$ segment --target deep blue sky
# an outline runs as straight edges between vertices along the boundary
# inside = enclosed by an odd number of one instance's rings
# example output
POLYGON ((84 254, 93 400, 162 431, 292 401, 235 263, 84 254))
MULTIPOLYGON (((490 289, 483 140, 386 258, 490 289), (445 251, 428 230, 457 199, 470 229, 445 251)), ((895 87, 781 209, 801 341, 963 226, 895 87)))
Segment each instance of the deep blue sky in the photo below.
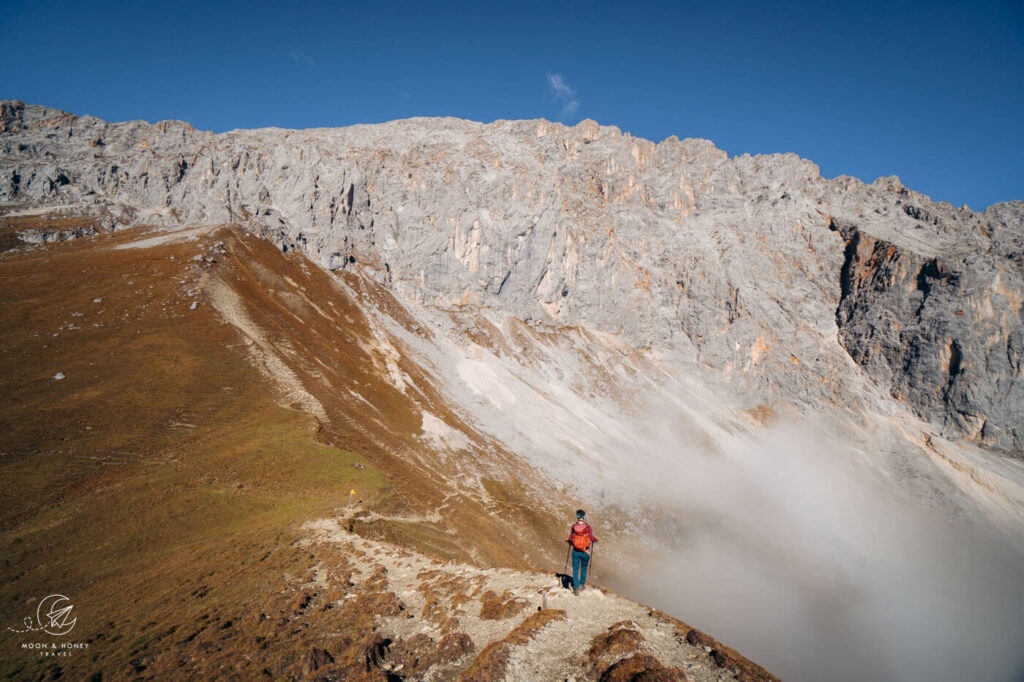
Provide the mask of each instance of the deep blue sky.
POLYGON ((389 3, 206 2, 202 3, 0 2, 0 98, 15 98, 112 120, 177 118, 214 131, 274 125, 284 127, 337 126, 407 117, 449 115, 482 121, 542 117, 572 123, 587 117, 656 141, 671 135, 708 138, 731 154, 793 151, 818 163, 826 177, 849 173, 869 182, 882 175, 899 175, 905 184, 936 199, 983 209, 993 202, 1024 198, 1024 1, 985 2, 799 3, 776 2, 576 3, 389 3))

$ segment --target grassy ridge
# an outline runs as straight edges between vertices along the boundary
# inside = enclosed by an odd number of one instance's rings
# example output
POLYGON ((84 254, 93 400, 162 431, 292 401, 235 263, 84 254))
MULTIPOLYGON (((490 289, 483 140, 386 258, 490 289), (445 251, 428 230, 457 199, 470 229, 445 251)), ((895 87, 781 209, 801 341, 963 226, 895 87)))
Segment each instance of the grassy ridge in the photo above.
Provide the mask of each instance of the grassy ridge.
POLYGON ((58 664, 66 671, 135 674, 137 664, 181 647, 180 631, 214 619, 237 622, 283 588, 282 577, 292 565, 303 570, 295 544, 301 522, 328 514, 347 503, 352 488, 368 506, 388 492, 388 480, 363 457, 317 440, 315 419, 277 404, 273 389, 252 369, 235 330, 222 324, 206 305, 190 311, 187 288, 197 274, 188 264, 196 244, 177 244, 144 251, 116 250, 82 242, 57 245, 38 251, 5 255, 0 262, 0 317, 6 321, 0 331, 0 484, 5 492, 0 503, 0 551, 5 579, 0 587, 0 674, 22 678, 46 675, 58 664), (69 636, 19 635, 7 630, 35 612, 35 601, 53 592, 70 596, 79 620, 69 636), (66 659, 43 659, 18 647, 24 641, 90 641, 89 649, 66 659))
POLYGON ((343 557, 314 555, 304 548, 303 522, 342 513, 354 488, 358 509, 349 523, 354 532, 445 559, 522 568, 550 564, 550 549, 562 549, 557 510, 538 504, 516 477, 530 474, 514 456, 470 428, 471 451, 446 463, 421 443, 423 411, 460 423, 431 377, 402 356, 397 361, 413 383, 403 390, 391 383, 378 329, 373 329, 363 306, 376 307, 408 327, 415 325, 391 294, 353 275, 343 285, 302 258, 234 228, 218 228, 190 240, 154 244, 144 229, 0 254, 0 442, 0 562, 6 578, 0 586, 0 675, 19 678, 84 677, 97 673, 116 678, 296 676, 294 667, 316 647, 327 648, 359 668, 376 615, 392 615, 397 598, 371 585, 351 585, 343 557), (69 636, 19 635, 5 629, 34 614, 38 599, 55 592, 71 597, 79 622, 69 636), (46 659, 18 648, 25 641, 87 641, 90 647, 68 658, 46 659), (287 382, 300 385, 328 416, 323 422, 294 407, 287 382), (331 587, 319 586, 315 613, 299 598, 322 563, 331 587), (228 315, 216 309, 208 283, 230 289, 228 315), (272 378, 258 368, 269 353, 285 371, 272 378), (147 249, 113 248, 146 237, 147 249), (476 472, 482 485, 460 486, 476 472))

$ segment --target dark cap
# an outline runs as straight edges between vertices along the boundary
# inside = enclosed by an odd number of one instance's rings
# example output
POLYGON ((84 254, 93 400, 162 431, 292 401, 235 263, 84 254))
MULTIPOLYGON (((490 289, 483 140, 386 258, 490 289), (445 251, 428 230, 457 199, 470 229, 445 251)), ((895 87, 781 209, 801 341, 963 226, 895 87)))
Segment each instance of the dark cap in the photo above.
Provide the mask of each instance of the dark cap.
POLYGON ((581 509, 578 509, 576 513, 576 518, 581 519, 585 517, 585 511, 581 509))

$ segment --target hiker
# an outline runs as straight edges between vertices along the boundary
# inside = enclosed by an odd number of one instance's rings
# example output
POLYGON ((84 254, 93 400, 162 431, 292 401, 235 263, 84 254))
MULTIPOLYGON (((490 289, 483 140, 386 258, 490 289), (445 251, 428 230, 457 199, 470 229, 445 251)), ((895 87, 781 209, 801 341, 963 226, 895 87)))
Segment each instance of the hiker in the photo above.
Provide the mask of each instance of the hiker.
POLYGON ((575 596, 584 589, 593 546, 597 539, 593 534, 591 526, 584 521, 585 513, 582 509, 576 511, 576 522, 571 526, 568 541, 571 546, 573 573, 573 590, 575 596))

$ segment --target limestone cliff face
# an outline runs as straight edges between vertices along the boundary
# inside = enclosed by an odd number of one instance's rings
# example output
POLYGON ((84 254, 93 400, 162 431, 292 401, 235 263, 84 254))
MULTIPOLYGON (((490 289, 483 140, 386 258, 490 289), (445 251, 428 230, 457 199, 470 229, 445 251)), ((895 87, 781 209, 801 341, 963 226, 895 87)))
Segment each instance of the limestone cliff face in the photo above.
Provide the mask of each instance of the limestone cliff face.
MULTIPOLYGON (((889 386, 892 394, 935 422, 947 423, 969 438, 1002 450, 1020 453, 1024 446, 1024 386, 1020 379, 1021 358, 1024 351, 1024 327, 1021 323, 1022 257, 1020 213, 1003 209, 982 230, 999 235, 985 251, 963 251, 928 257, 845 226, 836 227, 847 239, 846 256, 841 275, 843 296, 837 314, 840 342, 877 383, 889 386)), ((907 210, 921 211, 911 204, 907 210)))
POLYGON ((931 201, 887 177, 869 185, 848 177, 823 180, 814 164, 792 155, 730 157, 708 141, 668 139, 656 144, 586 120, 572 128, 544 121, 500 121, 487 125, 453 119, 413 119, 372 126, 294 131, 271 129, 211 134, 176 121, 112 123, 7 101, 0 112, 0 201, 18 208, 54 204, 94 216, 108 228, 137 223, 180 225, 240 222, 274 238, 282 248, 298 247, 328 270, 358 268, 387 284, 402 298, 445 307, 485 306, 509 316, 556 325, 579 325, 620 335, 638 347, 699 374, 746 405, 856 407, 872 399, 856 388, 865 376, 949 432, 1018 456, 1024 454, 1024 389, 1021 382, 1024 202, 997 205, 982 214, 931 201))

